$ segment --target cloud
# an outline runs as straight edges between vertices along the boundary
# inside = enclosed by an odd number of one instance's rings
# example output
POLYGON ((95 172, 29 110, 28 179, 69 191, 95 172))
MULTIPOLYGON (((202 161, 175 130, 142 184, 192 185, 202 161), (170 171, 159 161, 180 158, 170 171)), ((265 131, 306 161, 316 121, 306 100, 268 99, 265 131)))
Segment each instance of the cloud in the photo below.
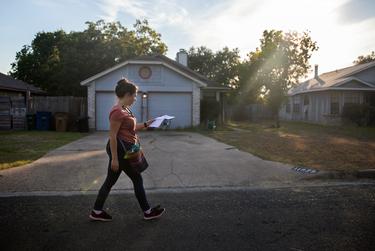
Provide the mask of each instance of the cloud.
POLYGON ((120 0, 103 0, 96 3, 99 7, 104 13, 102 16, 103 19, 107 21, 113 21, 117 19, 119 12, 124 12, 129 14, 137 18, 142 18, 146 16, 146 12, 144 10, 145 6, 144 1, 121 0, 120 0))
POLYGON ((260 39, 264 30, 276 29, 286 31, 294 31, 301 32, 309 30, 313 39, 318 42, 319 52, 314 52, 311 64, 318 63, 323 72, 335 67, 348 66, 355 59, 357 54, 372 48, 375 34, 371 28, 374 24, 371 13, 375 8, 371 8, 374 4, 361 0, 306 0, 302 1, 298 0, 230 0, 211 0, 200 2, 196 0, 180 2, 176 0, 136 0, 96 0, 103 14, 104 19, 108 21, 122 20, 124 16, 139 19, 145 18, 150 22, 151 26, 161 33, 170 50, 170 56, 174 56, 176 50, 193 46, 206 46, 214 51, 219 50, 226 46, 230 48, 239 48, 241 57, 245 58, 248 53, 260 45, 260 39), (345 20, 353 25, 344 25, 342 21, 345 11, 353 11, 345 20), (362 2, 357 4, 356 1, 362 2))
POLYGON ((273 0, 262 1, 254 0, 233 0, 223 2, 212 11, 207 10, 205 14, 200 17, 194 17, 194 23, 189 29, 195 31, 190 34, 192 43, 194 46, 205 45, 214 50, 218 50, 226 46, 233 48, 239 48, 242 58, 251 51, 260 45, 260 39, 264 30, 277 29, 277 30, 302 32, 308 30, 312 32, 312 38, 318 41, 319 46, 321 41, 335 41, 335 38, 341 31, 337 23, 337 19, 338 13, 334 11, 347 0, 332 0, 328 1, 320 0, 304 0, 303 4, 298 0, 283 0, 285 1, 273 0))
POLYGON ((362 22, 371 19, 375 18, 375 1, 371 0, 351 0, 347 2, 338 7, 337 11, 339 12, 339 21, 343 24, 350 24, 362 22))
POLYGON ((161 0, 157 1, 135 0, 100 0, 96 3, 104 13, 101 17, 102 18, 107 21, 113 21, 118 18, 120 13, 124 13, 131 16, 135 19, 147 19, 153 26, 158 27, 169 25, 172 26, 184 25, 190 22, 189 18, 189 14, 187 10, 179 5, 178 1, 173 1, 161 0))
POLYGON ((191 40, 194 45, 205 45, 215 50, 218 50, 225 46, 234 47, 243 47, 250 42, 255 42, 258 40, 249 37, 250 34, 259 33, 259 20, 256 20, 256 12, 260 10, 264 7, 265 3, 266 2, 254 0, 234 0, 222 2, 212 9, 210 9, 200 16, 194 18, 195 22, 189 29, 193 31, 191 40))
POLYGON ((43 8, 60 9, 63 7, 63 8, 67 8, 73 6, 77 7, 81 7, 85 6, 85 3, 80 1, 72 0, 57 0, 53 1, 47 0, 33 0, 30 2, 35 5, 43 8))

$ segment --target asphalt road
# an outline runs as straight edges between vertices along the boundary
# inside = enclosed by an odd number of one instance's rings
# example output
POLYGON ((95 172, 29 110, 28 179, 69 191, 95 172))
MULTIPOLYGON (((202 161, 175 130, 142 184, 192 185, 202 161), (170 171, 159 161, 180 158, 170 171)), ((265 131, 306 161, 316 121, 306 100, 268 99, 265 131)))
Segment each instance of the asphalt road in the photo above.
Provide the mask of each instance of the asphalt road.
POLYGON ((160 203, 168 209, 162 219, 150 222, 144 222, 133 194, 111 194, 106 204, 115 220, 108 223, 90 222, 87 217, 96 195, 58 196, 37 196, 0 198, 0 236, 1 250, 166 250, 303 250, 375 250, 375 185, 365 184, 348 184, 344 185, 264 189, 223 190, 200 192, 187 192, 149 193, 150 203, 160 203))

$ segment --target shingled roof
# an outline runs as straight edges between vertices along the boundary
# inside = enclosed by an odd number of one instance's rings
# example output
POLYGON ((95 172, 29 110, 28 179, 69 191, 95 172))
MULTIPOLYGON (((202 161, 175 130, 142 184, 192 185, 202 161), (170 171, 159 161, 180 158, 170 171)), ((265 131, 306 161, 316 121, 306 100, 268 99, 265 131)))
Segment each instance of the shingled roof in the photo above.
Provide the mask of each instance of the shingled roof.
POLYGON ((13 77, 0 73, 0 89, 5 90, 14 91, 18 91, 23 92, 28 90, 32 93, 37 94, 45 94, 45 91, 44 91, 39 88, 27 83, 20 80, 14 79, 13 77))
POLYGON ((204 88, 210 88, 227 90, 231 89, 229 88, 216 82, 210 80, 206 77, 198 72, 194 71, 180 63, 165 56, 163 55, 157 54, 155 55, 145 56, 141 56, 128 60, 113 67, 112 68, 97 74, 94 76, 81 82, 81 85, 84 85, 114 70, 127 64, 128 63, 136 61, 148 61, 161 62, 168 65, 173 67, 178 70, 188 75, 193 78, 205 83, 208 86, 204 88))
POLYGON ((356 77, 354 75, 362 71, 366 70, 370 68, 375 67, 375 61, 368 63, 364 64, 360 64, 344 68, 322 74, 315 77, 306 81, 291 89, 288 93, 290 95, 295 95, 301 93, 305 93, 315 91, 324 90, 328 90, 336 87, 350 81, 356 81, 371 89, 375 89, 375 76, 373 82, 367 82, 356 77))

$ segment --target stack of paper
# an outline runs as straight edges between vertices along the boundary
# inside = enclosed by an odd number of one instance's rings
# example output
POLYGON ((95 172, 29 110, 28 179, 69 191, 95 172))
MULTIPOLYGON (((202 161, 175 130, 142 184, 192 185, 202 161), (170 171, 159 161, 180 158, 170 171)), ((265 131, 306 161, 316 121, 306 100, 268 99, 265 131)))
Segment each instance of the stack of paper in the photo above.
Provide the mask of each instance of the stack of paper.
POLYGON ((154 119, 154 120, 149 126, 149 127, 153 127, 156 128, 160 127, 160 126, 165 119, 169 120, 175 118, 174 116, 164 115, 159 117, 158 117, 154 119))

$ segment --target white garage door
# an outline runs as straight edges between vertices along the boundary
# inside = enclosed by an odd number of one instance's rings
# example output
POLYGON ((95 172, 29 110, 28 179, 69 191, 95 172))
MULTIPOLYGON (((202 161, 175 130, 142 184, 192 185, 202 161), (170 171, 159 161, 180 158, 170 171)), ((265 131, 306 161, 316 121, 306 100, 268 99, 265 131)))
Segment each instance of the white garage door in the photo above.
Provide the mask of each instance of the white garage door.
MULTIPOLYGON (((117 98, 114 92, 97 92, 96 95, 96 130, 109 130, 109 113, 111 109, 117 102, 117 98)), ((137 121, 142 121, 140 117, 141 115, 141 96, 140 94, 137 96, 137 100, 135 104, 131 107, 131 111, 133 112, 137 119, 137 121)))
POLYGON ((188 127, 192 126, 192 93, 149 93, 148 102, 149 117, 154 118, 159 116, 166 115, 175 116, 171 123, 171 128, 179 128, 188 127))

